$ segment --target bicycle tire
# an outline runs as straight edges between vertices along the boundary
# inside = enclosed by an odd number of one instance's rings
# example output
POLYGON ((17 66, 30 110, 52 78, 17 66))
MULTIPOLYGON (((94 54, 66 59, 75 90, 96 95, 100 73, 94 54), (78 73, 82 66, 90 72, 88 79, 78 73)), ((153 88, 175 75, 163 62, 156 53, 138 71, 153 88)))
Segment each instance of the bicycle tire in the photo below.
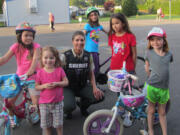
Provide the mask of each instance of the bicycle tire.
POLYGON ((30 105, 32 105, 32 101, 30 101, 32 100, 28 101, 27 105, 28 103, 27 108, 28 113, 27 111, 28 117, 28 121, 31 125, 35 125, 35 124, 39 123, 40 119, 40 117, 38 111, 34 110, 32 110, 30 109, 30 105))
POLYGON ((5 122, 4 118, 0 118, 0 135, 5 135, 5 122))
MULTIPOLYGON (((83 127, 83 131, 84 135, 98 135, 103 134, 102 131, 102 130, 108 126, 113 115, 113 112, 110 110, 102 109, 104 110, 100 110, 96 111, 87 117, 87 118, 84 123, 83 127), (96 134, 95 132, 96 130, 96 134)), ((114 122, 110 131, 111 135, 122 135, 123 131, 123 122, 121 118, 120 117, 116 117, 115 122, 114 122)))
POLYGON ((10 125, 8 122, 7 124, 5 120, 2 116, 0 119, 0 135, 13 135, 13 127, 12 129, 10 125))

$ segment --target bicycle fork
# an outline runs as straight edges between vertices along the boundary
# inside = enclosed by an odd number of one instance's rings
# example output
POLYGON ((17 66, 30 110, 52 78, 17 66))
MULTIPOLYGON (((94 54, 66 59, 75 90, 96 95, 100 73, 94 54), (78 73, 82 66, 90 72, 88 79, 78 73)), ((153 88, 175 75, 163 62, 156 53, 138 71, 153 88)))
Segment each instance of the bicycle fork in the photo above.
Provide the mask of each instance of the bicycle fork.
POLYGON ((117 116, 118 112, 118 108, 119 107, 115 106, 112 108, 113 114, 113 116, 110 122, 109 126, 102 131, 104 133, 109 133, 112 126, 117 116))
POLYGON ((10 135, 11 134, 10 131, 10 121, 8 117, 8 113, 5 111, 4 111, 0 113, 1 117, 4 117, 4 120, 3 118, 1 122, 0 120, 0 125, 1 127, 4 123, 5 125, 4 129, 5 128, 4 130, 4 134, 2 135, 10 135))

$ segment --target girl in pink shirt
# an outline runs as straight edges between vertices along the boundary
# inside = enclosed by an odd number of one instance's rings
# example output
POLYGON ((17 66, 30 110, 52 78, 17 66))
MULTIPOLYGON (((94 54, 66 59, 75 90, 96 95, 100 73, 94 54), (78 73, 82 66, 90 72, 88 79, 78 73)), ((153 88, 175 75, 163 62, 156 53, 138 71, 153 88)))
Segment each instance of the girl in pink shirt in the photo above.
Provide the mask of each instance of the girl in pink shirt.
POLYGON ((52 127, 56 128, 57 132, 58 135, 62 135, 63 119, 63 97, 64 99, 63 92, 63 87, 68 85, 68 80, 63 69, 61 67, 61 62, 59 56, 59 54, 56 48, 47 46, 47 47, 42 48, 41 57, 41 59, 42 69, 41 69, 37 71, 36 82, 36 87, 35 85, 36 90, 37 90, 41 91, 39 100, 39 104, 41 117, 41 127, 44 131, 46 135, 51 135, 51 129, 52 127))
MULTIPOLYGON (((13 56, 15 56, 17 65, 17 72, 16 70, 17 75, 21 76, 22 75, 26 75, 27 77, 31 77, 28 79, 34 79, 35 76, 33 75, 35 71, 38 67, 38 60, 40 52, 40 45, 36 43, 32 42, 34 41, 36 31, 34 29, 28 22, 24 22, 20 24, 16 27, 17 42, 12 45, 8 51, 4 56, 0 57, 0 65, 2 65, 8 62, 12 57, 13 56)), ((38 102, 38 93, 34 90, 30 90, 35 92, 30 92, 30 94, 33 104, 37 104, 38 102)), ((18 96, 18 94, 16 97, 9 99, 9 103, 11 103, 12 108, 10 109, 9 110, 9 115, 12 116, 13 116, 13 112, 12 109, 14 106, 16 104, 14 104, 18 96)), ((15 125, 15 124, 12 117, 10 117, 11 122, 11 126, 14 127, 15 125)))

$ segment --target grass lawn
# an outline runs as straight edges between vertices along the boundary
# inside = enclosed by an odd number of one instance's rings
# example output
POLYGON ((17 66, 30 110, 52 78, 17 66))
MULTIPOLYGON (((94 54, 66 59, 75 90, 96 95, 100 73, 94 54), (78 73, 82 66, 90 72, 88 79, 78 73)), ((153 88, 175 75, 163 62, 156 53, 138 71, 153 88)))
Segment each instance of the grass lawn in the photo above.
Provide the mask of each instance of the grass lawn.
POLYGON ((4 27, 4 22, 0 22, 0 27, 4 27))
MULTIPOLYGON (((156 19, 156 15, 137 15, 139 16, 134 16, 128 17, 128 20, 139 20, 152 19, 156 19)), ((172 15, 171 18, 173 20, 180 20, 180 15, 172 15)), ((100 22, 105 21, 109 21, 110 19, 110 17, 100 17, 100 22)), ((71 20, 71 23, 79 23, 78 20, 79 19, 75 20, 71 20)), ((84 17, 83 16, 82 22, 86 23, 87 21, 88 20, 84 17)), ((166 16, 162 19, 169 19, 169 15, 164 15, 166 16)))

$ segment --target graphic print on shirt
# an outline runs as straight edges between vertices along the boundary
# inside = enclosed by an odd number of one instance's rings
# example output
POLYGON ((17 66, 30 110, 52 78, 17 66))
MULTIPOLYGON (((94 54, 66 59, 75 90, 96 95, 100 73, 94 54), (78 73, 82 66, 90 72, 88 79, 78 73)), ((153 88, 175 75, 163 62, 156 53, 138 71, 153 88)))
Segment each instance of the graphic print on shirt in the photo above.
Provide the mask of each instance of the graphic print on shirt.
POLYGON ((119 43, 114 41, 113 44, 113 55, 115 55, 119 53, 122 55, 124 55, 125 51, 126 44, 125 46, 124 42, 119 43))
POLYGON ((97 44, 98 44, 99 40, 99 33, 100 29, 96 29, 98 30, 92 30, 90 33, 90 37, 92 40, 93 41, 97 44))

